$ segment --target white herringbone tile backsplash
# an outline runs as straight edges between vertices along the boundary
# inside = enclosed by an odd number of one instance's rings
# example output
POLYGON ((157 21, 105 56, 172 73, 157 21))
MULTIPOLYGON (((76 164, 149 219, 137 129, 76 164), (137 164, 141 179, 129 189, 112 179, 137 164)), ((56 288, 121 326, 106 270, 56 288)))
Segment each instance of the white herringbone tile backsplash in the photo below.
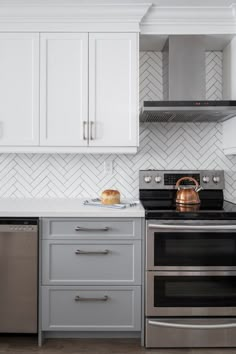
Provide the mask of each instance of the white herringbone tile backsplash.
MULTIPOLYGON (((135 155, 91 155, 69 154, 0 154, 0 198, 78 198, 92 196, 97 196, 104 188, 116 188, 120 190, 123 197, 132 198, 137 198, 139 185, 138 174, 140 169, 154 168, 159 169, 224 169, 226 174, 226 186, 225 197, 229 200, 236 202, 236 156, 225 157, 222 148, 222 124, 208 123, 189 124, 175 123, 163 123, 155 124, 147 123, 140 126, 140 145, 139 152, 135 155), (112 158, 114 164, 113 175, 105 175, 103 171, 104 160, 112 158)), ((145 99, 153 100, 163 98, 163 77, 162 54, 158 52, 141 52, 140 57, 140 103, 145 99)), ((206 75, 207 99, 220 99, 222 95, 222 52, 206 52, 206 75)))

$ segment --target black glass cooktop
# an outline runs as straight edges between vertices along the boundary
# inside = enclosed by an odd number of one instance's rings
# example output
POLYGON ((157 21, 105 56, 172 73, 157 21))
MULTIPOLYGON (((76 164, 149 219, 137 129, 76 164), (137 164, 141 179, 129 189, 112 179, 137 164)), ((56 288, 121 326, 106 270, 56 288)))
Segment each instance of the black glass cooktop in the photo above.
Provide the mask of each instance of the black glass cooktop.
POLYGON ((168 191, 164 190, 154 191, 144 191, 140 190, 140 199, 145 209, 146 219, 166 219, 173 220, 180 219, 219 220, 228 220, 226 219, 236 220, 236 204, 223 200, 223 191, 207 191, 205 190, 199 193, 201 201, 199 205, 188 206, 176 205, 175 200, 176 196, 175 191, 168 191))

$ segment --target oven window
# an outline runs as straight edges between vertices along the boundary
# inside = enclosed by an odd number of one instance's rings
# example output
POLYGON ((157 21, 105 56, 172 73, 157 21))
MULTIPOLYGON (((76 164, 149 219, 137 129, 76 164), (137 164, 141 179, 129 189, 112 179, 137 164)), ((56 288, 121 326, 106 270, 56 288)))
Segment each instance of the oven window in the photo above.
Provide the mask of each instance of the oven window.
POLYGON ((154 307, 216 307, 235 306, 236 302, 236 276, 154 276, 154 307))
POLYGON ((236 233, 222 233, 203 232, 171 233, 154 233, 154 265, 157 266, 226 266, 236 265, 236 233))

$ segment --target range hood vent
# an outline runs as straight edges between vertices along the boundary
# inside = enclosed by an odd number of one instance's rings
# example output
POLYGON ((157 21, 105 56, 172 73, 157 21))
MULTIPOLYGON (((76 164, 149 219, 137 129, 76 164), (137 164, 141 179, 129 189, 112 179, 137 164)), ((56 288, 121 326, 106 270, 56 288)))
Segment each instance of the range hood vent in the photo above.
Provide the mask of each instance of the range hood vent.
POLYGON ((215 122, 224 121, 228 119, 232 118, 236 116, 236 101, 168 101, 145 101, 142 108, 142 112, 140 116, 140 121, 143 122, 211 122, 215 122))
POLYGON ((164 101, 144 101, 140 114, 140 122, 216 122, 226 120, 236 116, 236 101, 206 101, 206 85, 205 80, 206 76, 205 69, 205 53, 204 36, 170 36, 165 45, 163 51, 163 93, 164 101))

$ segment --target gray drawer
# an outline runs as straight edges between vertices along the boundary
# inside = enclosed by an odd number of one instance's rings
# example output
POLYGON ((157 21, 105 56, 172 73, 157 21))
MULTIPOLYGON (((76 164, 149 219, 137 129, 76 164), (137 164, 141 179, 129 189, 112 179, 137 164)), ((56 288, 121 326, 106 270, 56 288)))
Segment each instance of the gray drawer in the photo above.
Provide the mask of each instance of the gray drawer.
POLYGON ((90 330, 97 331, 139 331, 141 328, 141 287, 71 287, 48 287, 44 286, 42 289, 42 307, 43 311, 42 318, 42 329, 45 330, 86 331, 90 330))
POLYGON ((43 260, 42 265, 43 285, 74 285, 78 284, 83 285, 103 285, 107 284, 120 285, 141 285, 141 240, 131 241, 126 240, 106 242, 107 241, 89 241, 91 242, 79 241, 47 240, 43 240, 42 247, 43 260))
POLYGON ((90 238, 97 239, 107 239, 108 237, 119 238, 119 239, 123 237, 128 238, 134 238, 141 239, 141 218, 131 219, 127 218, 123 219, 119 218, 114 219, 108 218, 105 219, 99 218, 43 218, 42 227, 42 234, 43 238, 47 238, 60 239, 62 238, 73 239, 77 238, 82 239, 86 239, 90 238))

